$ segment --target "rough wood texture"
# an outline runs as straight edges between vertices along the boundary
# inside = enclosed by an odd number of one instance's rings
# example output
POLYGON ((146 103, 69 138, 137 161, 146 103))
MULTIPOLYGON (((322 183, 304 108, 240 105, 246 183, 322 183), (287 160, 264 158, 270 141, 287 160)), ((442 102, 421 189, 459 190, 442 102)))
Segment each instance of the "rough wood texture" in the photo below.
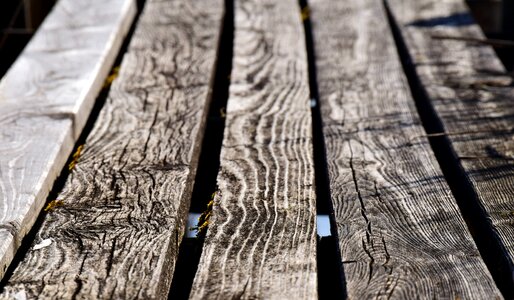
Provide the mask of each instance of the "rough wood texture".
POLYGON ((31 41, 0 83, 0 277, 2 277, 22 239, 30 229, 43 205, 55 179, 63 167, 82 129, 117 53, 135 15, 135 6, 132 0, 79 0, 61 0, 54 8, 31 41))
POLYGON ((43 248, 32 247, 9 281, 3 296, 25 295, 29 298, 164 299, 168 293, 178 249, 184 230, 210 94, 210 85, 216 58, 216 52, 223 13, 223 2, 219 0, 187 1, 156 1, 148 0, 124 58, 118 78, 114 82, 107 100, 84 147, 82 154, 58 198, 63 204, 48 213, 36 237, 34 245, 51 238, 51 244, 43 248))
POLYGON ((477 249, 433 155, 416 111, 396 50, 381 0, 344 1, 310 0, 323 128, 325 138, 331 195, 349 299, 393 298, 398 299, 437 298, 460 299, 492 299, 501 297, 477 249))
POLYGON ((227 111, 226 127, 221 155, 221 167, 218 177, 218 189, 214 202, 213 213, 207 234, 201 259, 191 294, 191 299, 285 299, 316 298, 317 292, 316 273, 316 239, 314 177, 312 150, 312 134, 308 82, 306 50, 298 3, 294 0, 275 1, 269 0, 243 0, 235 2, 235 33, 233 66, 227 111))
POLYGON ((412 1, 390 0, 390 6, 425 92, 442 122, 443 128, 447 134, 453 148, 454 156, 458 159, 466 175, 467 184, 472 186, 482 207, 487 214, 495 236, 504 245, 508 263, 504 267, 510 269, 510 290, 512 296, 514 292, 512 288, 514 274, 514 139, 514 91, 511 78, 507 76, 504 68, 491 47, 449 39, 436 39, 431 36, 452 36, 484 39, 483 34, 470 15, 464 2, 460 0, 437 1, 433 0, 412 1))

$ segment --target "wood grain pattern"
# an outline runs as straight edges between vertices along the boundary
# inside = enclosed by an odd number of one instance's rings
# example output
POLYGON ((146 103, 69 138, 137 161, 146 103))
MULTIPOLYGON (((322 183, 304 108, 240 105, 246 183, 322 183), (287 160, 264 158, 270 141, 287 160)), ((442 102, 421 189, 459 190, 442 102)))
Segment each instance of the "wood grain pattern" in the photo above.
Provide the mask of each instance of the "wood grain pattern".
POLYGON ((294 0, 279 1, 263 0, 243 0, 235 2, 235 32, 233 65, 227 111, 225 132, 221 154, 221 167, 218 177, 218 191, 214 200, 214 207, 201 258, 191 294, 191 299, 291 299, 316 298, 317 292, 316 273, 316 207, 315 203, 311 121, 305 40, 298 3, 294 0))
POLYGON ((398 299, 493 299, 501 297, 477 249, 433 155, 416 111, 385 14, 382 0, 345 1, 311 0, 310 2, 323 128, 325 138, 331 195, 349 299, 393 298, 398 299))
POLYGON ((34 245, 51 238, 51 244, 43 248, 32 247, 7 284, 3 297, 11 297, 22 294, 29 298, 162 299, 168 294, 179 244, 183 235, 210 95, 217 46, 223 13, 223 2, 219 0, 187 1, 156 1, 148 0, 143 11, 122 63, 119 76, 114 82, 107 100, 84 147, 82 154, 58 198, 64 204, 48 213, 36 237, 34 245))
POLYGON ((404 1, 390 0, 390 6, 424 90, 440 119, 453 149, 455 158, 459 160, 467 178, 465 180, 472 186, 483 209, 487 214, 494 233, 504 246, 508 262, 504 267, 510 269, 510 293, 514 293, 512 286, 514 279, 514 146, 514 92, 512 78, 506 75, 506 71, 490 46, 463 42, 456 40, 430 38, 434 36, 453 36, 483 39, 484 35, 474 22, 463 0, 428 1, 404 1))
POLYGON ((135 15, 135 6, 132 0, 94 0, 61 0, 56 5, 26 48, 0 82, 0 279, 11 261, 23 238, 33 225, 57 176, 63 167, 85 123, 104 80, 112 65, 123 40, 135 15))

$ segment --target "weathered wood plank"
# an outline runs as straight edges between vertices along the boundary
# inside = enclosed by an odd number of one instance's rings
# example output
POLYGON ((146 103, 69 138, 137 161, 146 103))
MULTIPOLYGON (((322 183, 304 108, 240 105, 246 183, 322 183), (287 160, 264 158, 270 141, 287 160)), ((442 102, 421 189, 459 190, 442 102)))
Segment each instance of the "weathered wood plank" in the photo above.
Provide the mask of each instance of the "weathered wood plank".
POLYGON ((511 296, 514 297, 514 225, 514 137, 514 90, 511 77, 507 76, 504 68, 490 46, 449 39, 440 39, 440 37, 466 37, 480 39, 485 38, 479 27, 474 22, 463 0, 434 1, 430 0, 414 1, 403 1, 389 0, 390 6, 422 86, 423 91, 430 101, 442 124, 442 128, 451 144, 454 158, 458 161, 465 174, 465 184, 471 186, 481 207, 487 215, 493 240, 504 247, 503 251, 507 261, 504 266, 498 266, 494 268, 508 268, 507 272, 498 279, 505 282, 511 296))
POLYGON ((468 298, 477 299, 493 299, 501 296, 481 258, 434 156, 419 120, 396 50, 381 0, 346 1, 310 0, 310 4, 314 38, 321 114, 326 147, 330 188, 349 299, 391 298, 400 299, 468 298))
POLYGON ((4 297, 22 294, 29 298, 164 299, 168 293, 178 249, 184 230, 210 96, 210 88, 216 57, 216 52, 223 13, 223 2, 219 0, 189 1, 158 1, 148 0, 143 11, 122 63, 119 76, 114 82, 107 100, 83 149, 82 154, 58 198, 62 205, 48 212, 33 244, 51 240, 50 245, 40 249, 32 247, 13 274, 5 289, 4 297))
POLYGON ((3 275, 22 239, 30 229, 43 205, 55 179, 63 167, 82 129, 125 36, 135 15, 135 6, 132 0, 85 1, 61 0, 56 5, 26 48, 0 82, 0 277, 3 275))
POLYGON ((231 299, 235 298, 256 299, 285 299, 316 298, 317 292, 316 273, 316 238, 314 180, 312 149, 312 136, 305 40, 298 3, 294 0, 279 1, 245 0, 235 2, 235 32, 233 65, 227 111, 225 132, 221 154, 221 168, 217 178, 218 190, 214 200, 213 212, 191 295, 191 299, 231 299))

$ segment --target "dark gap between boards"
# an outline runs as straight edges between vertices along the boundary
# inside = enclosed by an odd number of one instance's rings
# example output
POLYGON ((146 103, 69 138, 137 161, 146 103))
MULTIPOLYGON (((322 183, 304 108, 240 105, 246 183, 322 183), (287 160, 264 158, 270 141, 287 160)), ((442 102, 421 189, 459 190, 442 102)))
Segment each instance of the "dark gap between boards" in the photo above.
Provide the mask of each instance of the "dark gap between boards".
POLYGON ((194 184, 190 209, 190 213, 202 213, 206 208, 207 204, 211 199, 212 194, 216 191, 217 187, 216 182, 218 172, 220 165, 220 156, 225 125, 225 111, 229 95, 230 77, 232 65, 234 26, 233 17, 233 0, 225 0, 225 14, 218 49, 218 54, 213 84, 212 99, 209 108, 197 171, 194 184))
POLYGON ((188 299, 202 252, 204 239, 208 226, 200 232, 191 231, 194 227, 199 226, 198 221, 199 216, 208 209, 208 205, 217 189, 217 176, 220 166, 220 156, 225 125, 225 111, 229 95, 230 77, 232 66, 234 30, 234 13, 233 0, 225 0, 225 13, 217 52, 218 54, 215 70, 212 93, 204 135, 192 195, 186 230, 180 247, 168 299, 188 299))
MULTIPOLYGON (((482 257, 498 287, 505 298, 510 299, 514 298, 514 280, 512 274, 512 263, 508 257, 506 249, 499 239, 486 213, 479 202, 478 196, 461 165, 449 139, 445 135, 435 137, 428 137, 431 147, 438 161, 444 176, 456 200, 462 215, 482 257)), ((403 40, 399 26, 396 22, 388 5, 387 0, 383 0, 388 19, 406 77, 421 120, 427 134, 445 132, 442 122, 434 108, 418 76, 406 45, 403 40)))
MULTIPOLYGON (((12 276, 18 265, 25 257, 37 235, 47 214, 45 209, 52 201, 56 199, 62 190, 70 174, 69 166, 74 160, 74 155, 79 147, 85 143, 89 135, 92 130, 101 110, 105 103, 109 93, 111 85, 106 83, 98 95, 90 114, 79 137, 76 142, 72 152, 68 158, 66 163, 63 169, 57 178, 37 219, 31 229, 24 238, 4 276, 0 282, 0 293, 3 292, 4 288, 12 276)), ((111 69, 111 72, 106 76, 110 77, 115 73, 115 69, 120 66, 124 55, 128 48, 131 39, 133 35, 145 0, 138 0, 138 7, 136 15, 130 28, 125 37, 111 69)))
POLYGON ((315 59, 315 49, 309 8, 307 0, 299 0, 299 4, 304 27, 307 56, 308 62, 309 84, 311 103, 313 146, 314 165, 315 171, 316 203, 318 218, 318 226, 323 224, 323 215, 328 215, 331 236, 321 236, 322 231, 318 229, 317 255, 318 295, 320 299, 346 299, 346 284, 340 249, 339 248, 337 229, 334 214, 334 210, 331 199, 327 165, 325 143, 323 133, 316 68, 315 59))

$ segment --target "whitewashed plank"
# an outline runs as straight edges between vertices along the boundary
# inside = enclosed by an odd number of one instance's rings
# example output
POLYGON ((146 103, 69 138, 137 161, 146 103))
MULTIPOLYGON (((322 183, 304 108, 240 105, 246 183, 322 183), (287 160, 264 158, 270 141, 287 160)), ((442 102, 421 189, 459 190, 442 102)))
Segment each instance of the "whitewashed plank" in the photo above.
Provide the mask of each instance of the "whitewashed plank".
POLYGON ((0 83, 0 278, 4 274, 23 238, 30 229, 43 205, 55 179, 63 167, 85 123, 104 80, 109 71, 135 15, 136 9, 134 0, 61 0, 55 6, 20 56, 6 74, 0 83))

